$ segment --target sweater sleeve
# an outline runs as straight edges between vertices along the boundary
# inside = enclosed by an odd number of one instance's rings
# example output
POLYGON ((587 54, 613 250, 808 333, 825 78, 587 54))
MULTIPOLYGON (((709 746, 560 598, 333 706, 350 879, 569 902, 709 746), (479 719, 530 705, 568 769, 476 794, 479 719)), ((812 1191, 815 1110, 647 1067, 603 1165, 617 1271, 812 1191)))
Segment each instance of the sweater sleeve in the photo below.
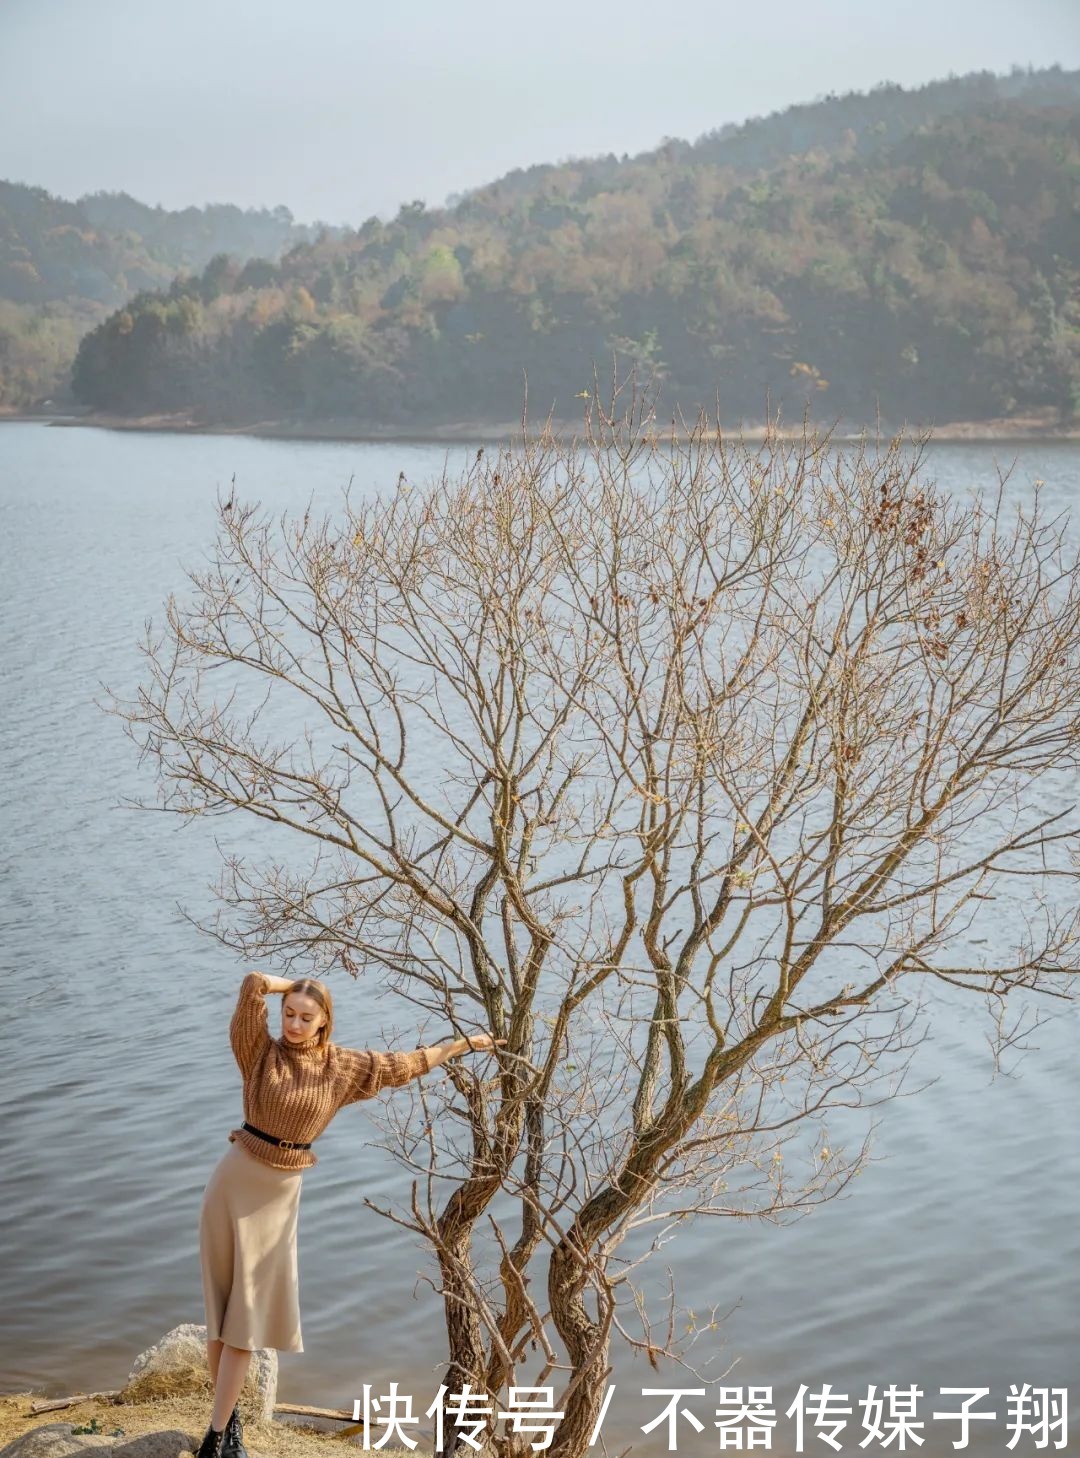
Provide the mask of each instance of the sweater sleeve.
POLYGON ((338 1048, 342 1080, 341 1093, 342 1106, 373 1097, 384 1087, 399 1087, 431 1070, 430 1056, 425 1048, 407 1052, 384 1052, 338 1048))
POLYGON ((230 1025, 230 1041, 239 1068, 245 1076, 251 1072, 260 1056, 272 1041, 268 1029, 268 1017, 265 998, 269 990, 268 981, 264 974, 252 970, 245 976, 240 987, 237 1003, 230 1025))

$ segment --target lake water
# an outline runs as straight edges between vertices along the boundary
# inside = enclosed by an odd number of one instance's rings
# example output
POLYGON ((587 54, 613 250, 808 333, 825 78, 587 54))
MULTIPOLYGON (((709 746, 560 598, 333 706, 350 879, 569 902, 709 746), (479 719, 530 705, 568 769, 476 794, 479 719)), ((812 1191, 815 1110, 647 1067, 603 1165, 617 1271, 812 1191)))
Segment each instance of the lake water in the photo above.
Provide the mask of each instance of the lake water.
MULTIPOLYGON (((472 449, 123 433, 12 422, 0 426, 0 564, 4 639, 0 662, 0 920, 6 1009, 0 1023, 4 1111, 0 1379, 4 1391, 59 1393, 120 1387, 135 1356, 178 1322, 203 1321, 196 1227, 203 1186, 243 1113, 226 1029, 243 967, 181 914, 209 918, 220 862, 213 840, 244 836, 234 819, 195 824, 119 806, 123 796, 153 797, 153 784, 117 720, 97 708, 104 686, 128 694, 141 677, 141 629, 214 543, 214 489, 236 487, 274 510, 339 509, 341 489, 390 489, 403 469, 413 482, 470 458, 472 449)), ((1080 1016, 1074 1006, 1038 1004, 1046 1021, 994 1079, 982 1001, 951 996, 938 1007, 908 1081, 921 1090, 849 1121, 857 1136, 874 1123, 873 1163, 842 1197, 787 1225, 705 1219, 663 1248, 648 1288, 659 1291, 668 1265, 681 1303, 730 1314, 688 1354, 694 1367, 731 1385, 773 1386, 774 1452, 794 1452, 794 1421, 783 1416, 801 1384, 847 1392, 853 1413, 841 1447, 862 1452, 861 1401, 870 1386, 919 1384, 924 1456, 950 1453, 959 1425, 931 1417, 961 1403, 940 1387, 989 1387, 977 1409, 1007 1414, 1010 1386, 1065 1387, 1078 1403, 1080 1016)), ((442 1379, 444 1336, 433 1262, 412 1237, 364 1206, 403 1198, 402 1172, 376 1144, 379 1101, 344 1109, 318 1143, 319 1165, 305 1176, 299 1240, 304 1354, 282 1355, 279 1400, 349 1408, 367 1381, 381 1394, 392 1379, 422 1413, 442 1379)), ((1080 446, 1022 443, 934 446, 929 464, 940 483, 960 488, 993 479, 994 463, 1017 459, 1014 481, 1045 480, 1050 503, 1080 503, 1080 446)), ((666 1427, 640 1432, 666 1400, 640 1397, 641 1387, 701 1387, 691 1372, 627 1358, 615 1349, 614 1396, 603 1431, 609 1452, 667 1453, 666 1427)), ((706 1429, 679 1424, 679 1452, 717 1452, 718 1386, 684 1401, 706 1429)), ((374 1043, 355 988, 338 985, 336 1039, 354 1047, 374 1043)), ((1035 1452, 1030 1434, 1006 1451, 1002 1424, 973 1423, 974 1452, 1035 1452)), ((399 1046, 415 1046, 415 1029, 402 1022, 399 1046)), ((829 1452, 809 1430, 805 1448, 829 1452)))

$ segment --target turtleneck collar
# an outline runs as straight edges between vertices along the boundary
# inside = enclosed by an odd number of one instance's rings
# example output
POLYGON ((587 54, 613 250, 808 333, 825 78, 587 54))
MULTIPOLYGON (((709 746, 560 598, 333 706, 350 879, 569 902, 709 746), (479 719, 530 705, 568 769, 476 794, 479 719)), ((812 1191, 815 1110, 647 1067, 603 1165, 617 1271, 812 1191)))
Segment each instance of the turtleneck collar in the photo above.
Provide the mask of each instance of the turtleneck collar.
POLYGON ((302 1045, 298 1045, 291 1043, 282 1035, 275 1040, 279 1048, 294 1058, 306 1060, 321 1056, 323 1050, 327 1045, 314 1042, 302 1045))

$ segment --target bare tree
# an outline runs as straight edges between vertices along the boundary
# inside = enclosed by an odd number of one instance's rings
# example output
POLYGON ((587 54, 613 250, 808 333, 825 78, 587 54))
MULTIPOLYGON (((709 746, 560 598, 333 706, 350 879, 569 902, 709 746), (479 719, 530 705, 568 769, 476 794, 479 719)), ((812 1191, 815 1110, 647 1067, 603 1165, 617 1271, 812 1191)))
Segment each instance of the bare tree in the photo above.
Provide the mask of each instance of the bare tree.
MULTIPOLYGON (((896 1095, 926 993, 943 983, 986 999, 998 1048, 1017 1036, 1002 1012, 1018 991, 1070 998, 1077 962, 1074 898, 1076 820, 1060 775, 1077 764, 1080 693, 1080 581, 1063 520, 1048 520, 1037 496, 1011 505, 1005 479, 984 496, 952 500, 925 477, 925 436, 840 447, 826 434, 729 439, 708 419, 662 434, 641 396, 623 405, 618 386, 573 443, 542 430, 437 481, 354 504, 346 489, 341 520, 273 519, 237 499, 220 503, 216 554, 183 606, 170 596, 164 633, 146 627, 147 681, 114 710, 158 771, 158 808, 184 817, 246 811, 313 848, 308 866, 226 857, 212 934, 250 959, 273 956, 306 972, 373 975, 430 1020, 425 1032, 487 1030, 508 1040, 493 1072, 457 1063, 386 1110, 397 1157, 414 1178, 407 1207, 379 1211, 425 1236, 438 1260, 449 1342, 448 1390, 470 1384, 498 1409, 508 1386, 560 1378, 553 1455, 583 1454, 598 1416, 613 1339, 684 1361, 670 1312, 659 1332, 634 1275, 681 1221, 703 1215, 782 1219, 837 1195, 868 1156, 828 1147, 824 1114, 896 1095), (993 916, 995 956, 975 946, 993 916)), ((502 1431, 499 1452, 521 1453, 532 1438, 502 1431)))

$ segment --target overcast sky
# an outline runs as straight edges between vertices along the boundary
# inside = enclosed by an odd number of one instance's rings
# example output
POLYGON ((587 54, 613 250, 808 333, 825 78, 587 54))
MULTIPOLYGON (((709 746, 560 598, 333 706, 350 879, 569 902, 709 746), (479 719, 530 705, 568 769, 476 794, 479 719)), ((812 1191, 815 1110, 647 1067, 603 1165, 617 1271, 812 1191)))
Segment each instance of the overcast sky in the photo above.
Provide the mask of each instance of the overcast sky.
POLYGON ((298 220, 359 223, 370 214, 392 215, 402 201, 420 198, 432 206, 517 166, 609 152, 634 154, 669 136, 685 138, 831 92, 863 91, 886 79, 907 86, 983 68, 1003 73, 1013 64, 1080 66, 1080 0, 906 0, 901 6, 866 0, 650 0, 548 0, 530 7, 505 0, 168 0, 0 0, 0 177, 41 186, 68 199, 104 188, 170 207, 224 201, 244 206, 288 205, 298 220))

